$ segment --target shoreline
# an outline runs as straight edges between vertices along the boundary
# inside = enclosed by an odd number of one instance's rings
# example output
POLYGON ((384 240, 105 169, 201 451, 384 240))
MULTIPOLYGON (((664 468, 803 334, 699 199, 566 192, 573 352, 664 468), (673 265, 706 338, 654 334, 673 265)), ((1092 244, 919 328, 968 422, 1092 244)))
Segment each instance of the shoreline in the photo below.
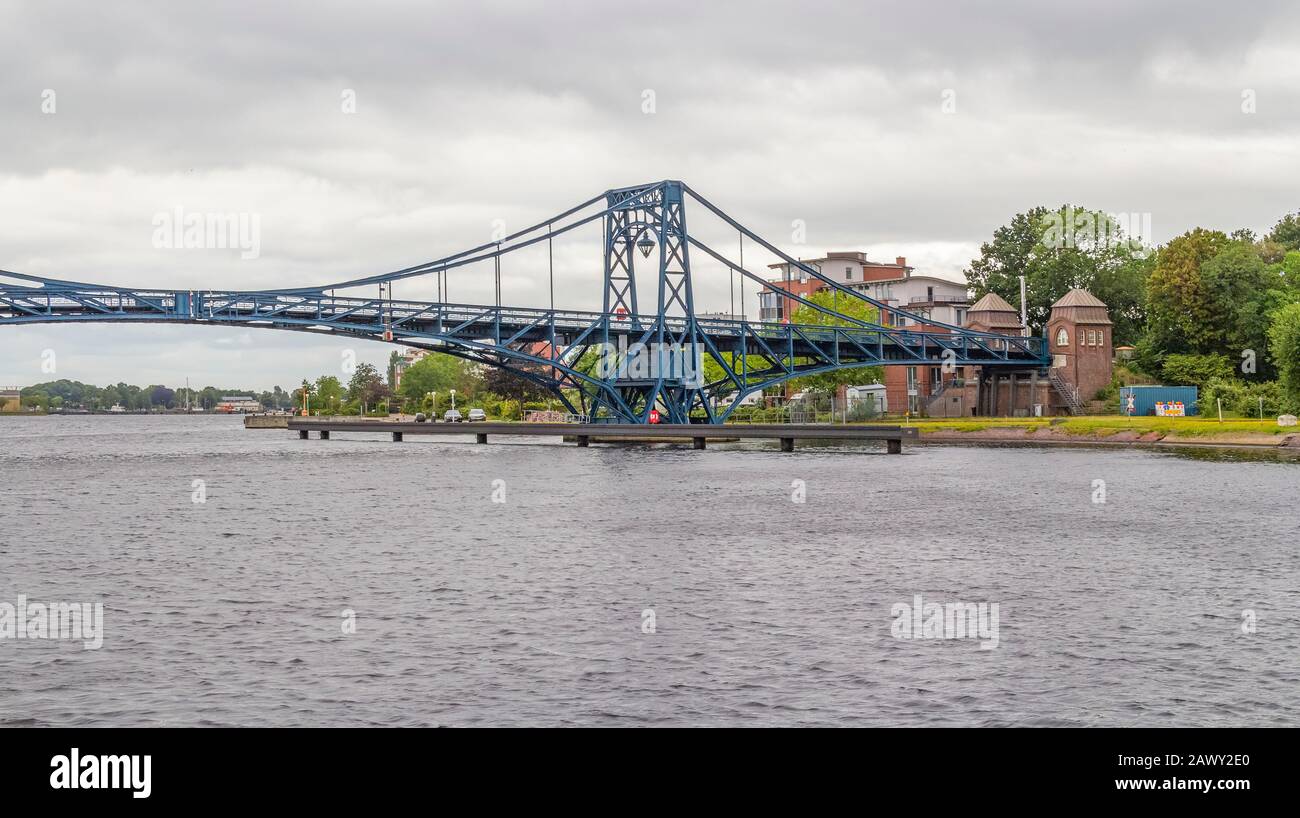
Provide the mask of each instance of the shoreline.
POLYGON ((982 430, 962 431, 941 428, 930 430, 919 424, 920 436, 916 443, 921 445, 1000 444, 1046 446, 1082 446, 1102 448, 1176 448, 1265 450, 1300 455, 1300 432, 1272 434, 1252 433, 1224 433, 1219 435, 1185 436, 1160 432, 1139 433, 1123 431, 1106 434, 1070 433, 1051 427, 1029 428, 991 426, 982 430))

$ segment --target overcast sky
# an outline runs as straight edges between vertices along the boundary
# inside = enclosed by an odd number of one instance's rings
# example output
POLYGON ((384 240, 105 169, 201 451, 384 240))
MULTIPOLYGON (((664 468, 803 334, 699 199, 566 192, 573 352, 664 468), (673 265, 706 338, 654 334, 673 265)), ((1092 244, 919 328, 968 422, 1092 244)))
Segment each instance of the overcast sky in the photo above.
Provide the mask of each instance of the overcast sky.
MULTIPOLYGON (((1156 242, 1199 226, 1264 230, 1300 205, 1300 4, 1203 2, 973 3, 658 3, 641 7, 604 3, 384 3, 318 3, 0 3, 0 268, 78 280, 182 288, 279 288, 396 269, 485 242, 499 219, 511 230, 544 218, 609 188, 666 178, 681 179, 794 256, 858 249, 881 261, 904 255, 918 271, 956 278, 994 229, 1028 207, 1070 202, 1112 212, 1149 213, 1156 242), (155 218, 183 213, 244 213, 258 221, 259 252, 155 247, 155 218), (794 242, 793 220, 806 223, 806 244, 794 242)), ((268 388, 338 371, 345 348, 382 367, 391 347, 266 330, 109 324, 0 327, 0 385, 26 385, 59 376, 89 382, 268 388), (41 373, 44 350, 56 352, 57 374, 41 373)), ((590 309, 601 297, 598 234, 590 231, 556 247, 557 306, 590 309)), ((546 305, 545 255, 506 264, 505 303, 546 305)), ((727 309, 730 296, 726 271, 701 264, 694 280, 700 309, 727 309)), ((472 269, 451 277, 451 300, 492 302, 491 269, 472 269)), ((687 213, 690 228, 730 248, 735 241, 696 209, 687 213)), ((399 283, 396 297, 433 298, 433 282, 399 283)))

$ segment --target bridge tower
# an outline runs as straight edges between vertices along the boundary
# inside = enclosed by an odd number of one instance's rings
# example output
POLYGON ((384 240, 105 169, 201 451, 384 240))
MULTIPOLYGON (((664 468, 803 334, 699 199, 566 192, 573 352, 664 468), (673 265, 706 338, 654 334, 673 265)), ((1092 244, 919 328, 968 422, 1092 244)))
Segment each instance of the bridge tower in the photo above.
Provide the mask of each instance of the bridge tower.
POLYGON ((700 407, 711 422, 714 414, 704 390, 702 346, 695 313, 682 183, 668 180, 657 185, 609 191, 606 204, 613 210, 605 219, 604 311, 605 315, 602 378, 613 387, 625 405, 617 407, 604 392, 595 395, 591 410, 593 420, 605 409, 613 420, 648 422, 652 410, 659 409, 667 423, 690 423, 690 411, 700 407), (637 310, 636 253, 647 259, 658 250, 656 311, 648 324, 637 310))

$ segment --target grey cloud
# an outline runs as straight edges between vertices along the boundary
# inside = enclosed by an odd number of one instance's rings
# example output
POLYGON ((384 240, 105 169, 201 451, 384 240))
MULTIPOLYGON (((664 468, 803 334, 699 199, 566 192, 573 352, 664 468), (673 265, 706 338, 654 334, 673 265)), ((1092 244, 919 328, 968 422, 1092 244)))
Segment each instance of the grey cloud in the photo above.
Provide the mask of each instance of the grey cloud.
MULTIPOLYGON (((881 257, 904 255, 950 277, 993 229, 1029 206, 1069 201, 1110 210, 1151 212, 1158 239, 1198 225, 1263 229, 1297 205, 1291 181, 1300 175, 1300 156, 1290 135, 1300 123, 1300 69, 1294 57, 1300 14, 1293 2, 1254 2, 1247 12, 1210 2, 975 3, 669 3, 630 11, 598 3, 117 4, 50 2, 0 8, 0 129, 0 217, 6 225, 0 267, 158 286, 289 286, 393 269, 482 242, 496 218, 518 227, 607 188, 662 178, 682 178, 750 226, 799 255, 859 247, 881 257), (168 253, 148 243, 152 215, 175 206, 261 215, 264 254, 250 263, 216 251, 168 253), (791 219, 808 223, 808 246, 789 245, 791 219), (1258 113, 1242 114, 1240 94, 1248 87, 1257 94, 1258 113), (57 92, 58 114, 41 114, 40 93, 57 92), (356 90, 357 114, 341 114, 340 93, 356 90), (943 89, 956 92, 957 114, 940 113, 943 89), (656 113, 641 113, 643 89, 656 93, 656 113)), ((582 238, 557 261, 557 288, 573 307, 590 307, 599 299, 599 256, 593 238, 582 238)), ((513 295, 525 303, 545 303, 544 264, 533 258, 512 271, 513 295)), ((696 285, 709 308, 721 308, 729 294, 724 271, 713 271, 696 285)), ((469 271, 453 282, 453 298, 490 298, 491 283, 469 271)), ((729 249, 735 237, 692 211, 692 227, 729 249)), ((432 282, 398 285, 401 295, 432 297, 432 282)), ((0 354, 0 381, 12 370, 0 354)))

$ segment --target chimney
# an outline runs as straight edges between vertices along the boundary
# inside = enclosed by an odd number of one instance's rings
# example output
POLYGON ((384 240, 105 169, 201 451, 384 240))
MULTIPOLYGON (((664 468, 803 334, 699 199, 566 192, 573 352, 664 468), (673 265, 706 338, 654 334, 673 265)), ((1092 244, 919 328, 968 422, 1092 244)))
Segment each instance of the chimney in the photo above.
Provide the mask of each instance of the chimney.
POLYGON ((898 256, 900 257, 896 257, 896 265, 904 267, 906 266, 906 258, 902 256, 898 256))

